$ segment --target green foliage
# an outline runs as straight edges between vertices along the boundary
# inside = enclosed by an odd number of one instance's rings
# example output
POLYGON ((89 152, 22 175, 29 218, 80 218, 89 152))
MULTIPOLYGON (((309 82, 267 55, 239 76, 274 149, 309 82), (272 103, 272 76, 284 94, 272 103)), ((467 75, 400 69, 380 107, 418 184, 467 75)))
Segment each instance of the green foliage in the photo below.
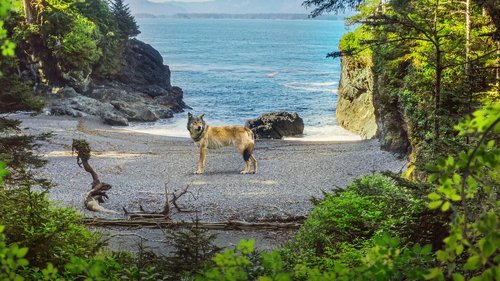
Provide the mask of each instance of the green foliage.
POLYGON ((17 75, 8 76, 0 77, 0 89, 5 89, 0 92, 0 113, 4 113, 24 110, 27 111, 41 111, 45 103, 38 97, 34 96, 33 92, 31 88, 26 82, 21 80, 17 75))
MULTIPOLYGON (((9 16, 9 31, 12 35, 12 39, 23 52, 17 52, 20 69, 30 69, 36 62, 41 82, 47 84, 76 83, 76 86, 90 75, 97 79, 104 79, 109 78, 120 70, 123 50, 128 36, 136 36, 139 32, 137 26, 126 5, 122 4, 121 9, 116 10, 115 4, 112 9, 105 0, 81 1, 77 0, 48 0, 44 1, 36 1, 29 6, 33 16, 30 21, 16 14, 9 16)), ((9 72, 17 66, 9 65, 9 72)))
POLYGON ((99 34, 98 39, 96 42, 101 55, 98 63, 94 63, 92 76, 98 78, 107 78, 120 70, 120 64, 122 59, 123 39, 120 35, 117 22, 110 7, 105 1, 87 1, 83 2, 75 3, 75 7, 81 15, 83 15, 96 24, 99 34))
POLYGON ((468 136, 477 138, 472 147, 466 151, 460 152, 457 157, 451 156, 428 168, 434 173, 429 176, 429 181, 437 183, 437 190, 427 195, 430 201, 428 206, 432 209, 439 209, 444 212, 450 210, 454 211, 454 218, 451 224, 450 234, 445 240, 445 249, 437 251, 437 258, 443 263, 445 271, 441 268, 434 268, 426 275, 426 279, 435 279, 440 280, 446 277, 461 281, 465 278, 473 280, 498 280, 500 275, 500 257, 499 253, 500 239, 500 206, 498 198, 498 188, 500 181, 500 150, 496 144, 500 131, 500 102, 474 112, 472 119, 467 119, 456 126, 460 136, 468 136))
POLYGON ((234 281, 256 280, 265 281, 269 281, 273 280, 280 281, 287 281, 292 280, 290 274, 285 271, 283 263, 278 252, 264 253, 258 258, 253 257, 255 248, 253 240, 241 240, 235 249, 227 249, 212 258, 213 266, 212 264, 203 272, 196 277, 195 280, 234 281))
POLYGON ((394 142, 407 143, 411 153, 411 163, 408 175, 423 179, 426 172, 425 168, 426 164, 449 154, 454 154, 463 149, 466 144, 463 138, 457 138, 453 126, 466 115, 471 113, 485 103, 498 101, 498 83, 494 69, 499 63, 495 55, 497 47, 495 39, 491 37, 492 21, 474 1, 471 4, 470 18, 472 23, 468 29, 465 23, 464 3, 428 0, 406 1, 353 1, 320 0, 318 1, 304 1, 305 5, 318 7, 311 14, 341 10, 346 6, 355 6, 359 13, 347 21, 359 24, 355 31, 345 34, 341 40, 340 46, 341 52, 335 52, 330 55, 358 56, 357 61, 368 61, 366 54, 371 55, 373 64, 356 65, 361 71, 372 70, 375 82, 374 99, 377 110, 377 122, 382 124, 382 136, 387 147, 391 148, 394 142), (466 30, 470 30, 470 43, 465 42, 466 30), (470 48, 466 54, 466 44, 470 48), (488 101, 482 98, 488 95, 488 101))
POLYGON ((61 268, 70 261, 72 257, 88 258, 94 255, 103 245, 99 242, 101 234, 90 232, 81 222, 82 216, 73 209, 59 207, 48 201, 46 194, 32 191, 27 188, 19 188, 15 189, 0 191, 0 220, 5 227, 6 242, 11 243, 17 242, 31 249, 26 257, 32 266, 43 268, 49 261, 57 268, 61 268))
POLYGON ((340 40, 339 47, 342 51, 341 55, 352 55, 367 56, 371 56, 372 52, 371 48, 366 47, 365 42, 372 39, 373 35, 366 26, 360 25, 362 26, 357 27, 354 31, 344 34, 340 40))
POLYGON ((393 238, 386 234, 375 235, 373 246, 368 249, 357 266, 347 266, 340 263, 334 263, 323 269, 305 264, 297 264, 292 271, 288 270, 280 252, 276 251, 261 254, 258 258, 251 257, 254 250, 253 241, 242 240, 236 249, 228 249, 212 258, 214 265, 210 265, 204 272, 197 276, 196 280, 229 280, 233 281, 240 280, 258 280, 262 281, 275 280, 283 281, 294 280, 315 280, 319 281, 336 280, 423 280, 424 270, 432 259, 430 246, 421 247, 417 244, 411 248, 401 247, 399 239, 393 238))
POLYGON ((32 152, 37 149, 51 134, 43 134, 37 136, 22 134, 19 128, 21 121, 0 118, 0 162, 6 163, 10 172, 4 179, 6 187, 14 188, 22 186, 25 187, 34 185, 46 188, 50 187, 50 183, 44 179, 34 175, 33 169, 40 168, 45 164, 46 160, 32 152))
POLYGON ((98 32, 95 23, 82 16, 74 16, 72 20, 71 27, 68 32, 60 35, 49 35, 49 49, 53 51, 54 57, 61 62, 62 67, 62 71, 67 72, 67 71, 76 70, 84 71, 84 73, 90 73, 93 64, 97 62, 101 56, 101 52, 97 46, 97 42, 101 36, 98 32))
POLYGON ((9 246, 5 243, 5 237, 3 233, 4 227, 0 225, 0 280, 25 280, 22 276, 18 274, 21 268, 28 265, 28 261, 24 258, 28 252, 28 248, 20 248, 17 244, 13 244, 9 246))
MULTIPOLYGON (((11 41, 8 37, 8 33, 5 27, 5 20, 8 16, 11 11, 12 7, 12 3, 9 1, 2 1, 0 4, 0 44, 1 56, 2 58, 0 63, 0 67, 2 67, 4 63, 5 57, 14 57, 15 43, 11 41)), ((0 80, 3 74, 0 68, 0 80)))
POLYGON ((214 244, 216 238, 216 234, 211 234, 205 229, 198 227, 199 220, 195 219, 195 225, 184 231, 172 232, 168 237, 174 244, 174 250, 171 257, 167 258, 167 269, 172 280, 179 280, 183 276, 191 276, 200 271, 205 263, 213 257, 221 249, 214 244))
POLYGON ((113 0, 112 3, 112 11, 122 37, 126 39, 130 37, 133 37, 139 34, 140 32, 136 22, 134 18, 131 14, 129 8, 127 4, 125 4, 123 0, 113 0))
POLYGON ((283 252, 290 264, 308 264, 324 269, 335 263, 339 263, 348 266, 355 266, 360 264, 367 249, 373 246, 373 238, 377 233, 386 232, 398 237, 402 237, 405 244, 410 242, 410 237, 416 242, 429 242, 420 237, 413 237, 415 229, 419 226, 420 218, 426 214, 424 202, 405 188, 397 185, 390 178, 376 174, 357 179, 347 187, 345 191, 338 191, 332 194, 327 194, 325 198, 313 209, 302 227, 291 241, 286 246, 283 252))

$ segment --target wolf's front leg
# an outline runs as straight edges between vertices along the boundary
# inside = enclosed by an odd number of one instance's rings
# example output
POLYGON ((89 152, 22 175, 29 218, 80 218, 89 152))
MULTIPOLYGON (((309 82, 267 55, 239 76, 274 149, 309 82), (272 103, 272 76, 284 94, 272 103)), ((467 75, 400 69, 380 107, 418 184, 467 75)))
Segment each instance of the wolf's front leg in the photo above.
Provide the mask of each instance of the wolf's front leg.
POLYGON ((196 170, 195 174, 202 174, 204 173, 205 163, 206 154, 207 148, 202 148, 204 147, 200 148, 200 157, 197 172, 196 170))

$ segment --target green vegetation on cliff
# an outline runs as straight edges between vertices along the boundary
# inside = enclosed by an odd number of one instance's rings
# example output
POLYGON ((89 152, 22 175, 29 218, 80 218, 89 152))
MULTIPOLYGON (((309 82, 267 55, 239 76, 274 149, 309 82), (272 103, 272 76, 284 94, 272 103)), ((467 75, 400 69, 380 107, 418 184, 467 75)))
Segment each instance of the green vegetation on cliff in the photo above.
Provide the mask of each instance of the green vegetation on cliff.
POLYGON ((139 31, 134 20, 123 1, 111 1, 111 8, 105 0, 81 1, 71 0, 57 1, 51 0, 23 1, 8 1, 12 5, 6 6, 2 3, 0 15, 4 21, 5 32, 0 32, 0 43, 3 42, 5 52, 10 52, 14 42, 17 46, 16 56, 9 59, 3 59, 0 69, 5 75, 5 79, 14 76, 18 76, 36 86, 53 86, 69 84, 76 87, 91 76, 97 79, 104 78, 115 73, 119 70, 123 46, 128 37, 137 35, 139 31), (9 41, 1 38, 9 37, 9 41))
MULTIPOLYGON (((436 158, 465 148, 469 140, 458 136, 452 128, 455 124, 481 106, 499 100, 499 41, 494 35, 497 28, 495 24, 497 14, 470 1, 457 3, 445 1, 419 0, 415 1, 305 1, 319 4, 317 13, 335 9, 335 5, 342 3, 359 8, 359 14, 351 18, 351 22, 361 24, 355 31, 347 34, 342 38, 340 46, 341 52, 333 53, 334 56, 348 56, 350 60, 369 61, 373 64, 361 64, 361 67, 369 68, 373 74, 374 86, 372 94, 379 133, 384 147, 402 152, 409 151, 418 171, 424 170, 426 164, 436 158)), ((359 69, 342 69, 347 72, 360 73, 367 70, 359 69)), ((355 68, 356 64, 351 64, 355 68)))

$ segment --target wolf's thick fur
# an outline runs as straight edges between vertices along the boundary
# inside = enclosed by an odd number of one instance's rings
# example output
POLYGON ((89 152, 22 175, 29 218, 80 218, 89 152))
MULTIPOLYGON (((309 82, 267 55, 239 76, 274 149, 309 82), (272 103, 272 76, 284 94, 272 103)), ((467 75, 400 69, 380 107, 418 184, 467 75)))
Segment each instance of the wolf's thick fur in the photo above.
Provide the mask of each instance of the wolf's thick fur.
POLYGON ((257 162, 253 154, 254 146, 255 142, 253 132, 247 128, 239 126, 224 126, 218 127, 208 126, 203 119, 204 114, 197 117, 193 117, 192 113, 188 113, 188 120, 187 129, 189 130, 191 138, 200 149, 200 156, 198 168, 195 174, 200 174, 204 173, 205 165, 205 161, 207 149, 216 149, 225 146, 234 145, 239 152, 243 156, 245 163, 245 168, 240 174, 246 174, 250 172, 250 161, 253 165, 253 173, 257 173, 257 162))

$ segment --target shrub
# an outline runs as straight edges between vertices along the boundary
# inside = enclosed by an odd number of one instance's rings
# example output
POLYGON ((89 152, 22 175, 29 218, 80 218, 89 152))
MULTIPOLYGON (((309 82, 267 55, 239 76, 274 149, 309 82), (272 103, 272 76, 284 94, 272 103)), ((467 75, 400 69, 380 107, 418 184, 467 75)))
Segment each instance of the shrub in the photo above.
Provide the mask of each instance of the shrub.
POLYGON ((345 265, 355 266, 361 263, 361 259, 365 254, 367 248, 373 246, 373 238, 376 233, 386 232, 397 237, 401 237, 404 244, 409 242, 407 238, 411 235, 405 231, 411 231, 408 225, 415 224, 419 215, 425 210, 425 203, 406 189, 395 184, 393 180, 379 174, 371 175, 354 180, 345 190, 327 194, 324 200, 318 203, 312 211, 303 226, 283 250, 284 255, 291 266, 302 263, 324 268, 330 266, 334 260, 345 265))
POLYGON ((500 237, 500 206, 498 196, 500 161, 500 150, 497 145, 500 133, 500 103, 493 104, 475 112, 472 119, 468 118, 455 127, 461 137, 469 137, 471 141, 471 148, 456 155, 439 160, 437 165, 428 167, 434 172, 429 177, 429 181, 437 184, 437 188, 427 196, 430 200, 429 209, 439 209, 444 212, 451 210, 454 214, 449 235, 444 239, 445 245, 444 249, 438 251, 436 255, 444 267, 435 267, 426 275, 426 279, 444 280, 446 275, 447 279, 460 280, 500 280, 500 257, 499 253, 500 237))
POLYGON ((97 47, 97 41, 101 35, 99 33, 95 23, 83 16, 75 16, 72 22, 72 28, 66 33, 59 36, 49 35, 49 48, 53 51, 56 58, 62 62, 63 71, 82 71, 87 74, 90 73, 93 64, 97 62, 101 56, 101 52, 97 47))
POLYGON ((22 110, 28 110, 39 111, 44 107, 44 102, 40 98, 33 95, 33 91, 31 87, 26 82, 21 80, 17 75, 8 76, 0 77, 0 89, 3 89, 0 93, 0 113, 11 112, 22 110))
POLYGON ((32 266, 43 268, 49 262, 58 268, 62 268, 72 257, 89 258, 95 254, 102 246, 100 242, 100 234, 91 232, 81 223, 82 217, 76 210, 68 208, 61 208, 48 201, 46 194, 32 191, 27 188, 0 190, 0 220, 5 227, 5 234, 7 243, 18 243, 31 249, 26 257, 32 266))

